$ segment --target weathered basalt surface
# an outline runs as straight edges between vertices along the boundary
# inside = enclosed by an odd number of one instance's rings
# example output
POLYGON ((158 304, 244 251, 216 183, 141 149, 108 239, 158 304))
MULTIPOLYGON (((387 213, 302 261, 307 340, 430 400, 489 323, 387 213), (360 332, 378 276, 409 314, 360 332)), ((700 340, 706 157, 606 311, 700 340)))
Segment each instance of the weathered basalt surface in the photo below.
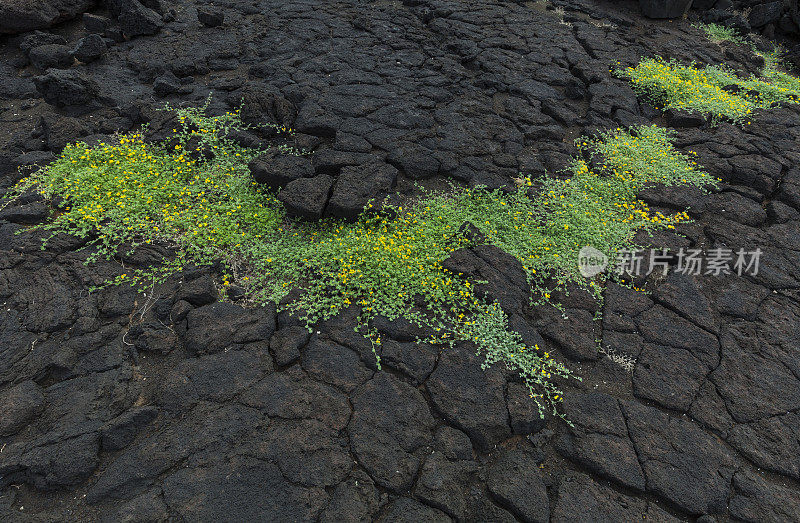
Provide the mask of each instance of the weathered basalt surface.
MULTIPOLYGON (((80 241, 61 235, 40 251, 40 235, 16 232, 47 218, 48 208, 35 199, 1 212, 0 223, 0 520, 94 520, 553 521, 730 519, 786 521, 800 514, 800 156, 800 108, 791 105, 757 115, 743 128, 676 114, 664 119, 609 72, 609 66, 633 64, 644 54, 751 68, 752 57, 709 43, 687 22, 650 22, 636 15, 635 2, 556 1, 567 10, 562 19, 543 3, 427 0, 377 2, 297 0, 216 2, 214 10, 192 0, 105 2, 104 7, 46 33, 25 33, 0 39, 0 170, 3 188, 16 182, 20 165, 48 163, 69 141, 94 140, 150 122, 149 138, 165 138, 175 122, 155 109, 165 101, 199 104, 213 91, 213 109, 229 109, 244 99, 243 117, 250 122, 266 121, 297 129, 296 145, 312 153, 300 160, 266 156, 253 168, 258 180, 280 188, 287 207, 307 218, 328 215, 351 217, 367 201, 398 191, 413 195, 413 182, 505 186, 521 171, 536 176, 564 168, 579 133, 654 121, 678 128, 677 143, 724 184, 710 197, 683 190, 649 190, 642 195, 655 209, 685 209, 698 221, 644 240, 658 247, 763 249, 759 275, 650 277, 647 296, 613 284, 605 292, 602 323, 592 319, 597 303, 576 292, 562 299, 567 313, 528 306, 521 269, 511 257, 489 246, 461 251, 446 263, 488 282, 479 290, 501 302, 524 337, 567 362, 585 381, 567 383, 565 410, 574 426, 549 418, 540 422, 515 374, 499 368, 483 371, 469 343, 445 350, 413 343, 419 333, 401 322, 381 321, 383 371, 377 371, 371 346, 353 331, 353 311, 308 331, 272 307, 250 309, 219 301, 209 269, 180 276, 144 295, 122 286, 88 294, 87 289, 125 271, 114 261, 85 267, 80 241), (595 339, 632 362, 631 373, 598 351, 595 339)), ((57 14, 43 13, 30 27, 0 25, 0 32, 36 29, 81 13, 94 3, 73 1, 57 14)), ((154 248, 125 259, 126 265, 146 263, 169 253, 154 248)), ((764 8, 750 13, 752 18, 774 16, 764 8)), ((254 144, 267 136, 238 136, 254 144)))

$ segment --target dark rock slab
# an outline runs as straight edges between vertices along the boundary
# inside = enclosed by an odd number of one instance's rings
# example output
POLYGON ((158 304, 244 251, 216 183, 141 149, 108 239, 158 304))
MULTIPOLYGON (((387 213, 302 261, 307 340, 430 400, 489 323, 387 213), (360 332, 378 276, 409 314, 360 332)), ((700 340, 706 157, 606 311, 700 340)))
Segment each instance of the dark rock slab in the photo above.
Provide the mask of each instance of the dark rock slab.
POLYGON ((475 461, 448 461, 441 452, 435 451, 425 460, 415 490, 416 497, 427 504, 454 516, 458 520, 473 519, 479 521, 516 521, 513 515, 493 502, 482 490, 477 482, 479 467, 475 461))
POLYGON ((736 192, 723 192, 709 196, 706 208, 707 212, 711 212, 716 214, 720 217, 731 220, 744 225, 755 226, 762 224, 766 221, 767 217, 766 211, 759 203, 736 192))
POLYGON ((672 516, 654 504, 628 495, 622 494, 607 486, 602 485, 588 476, 582 474, 575 476, 564 476, 557 485, 557 499, 553 509, 551 522, 561 522, 634 521, 676 522, 681 520, 672 516))
POLYGON ((22 442, 6 446, 0 458, 0 489, 10 484, 25 482, 40 490, 51 490, 73 487, 87 479, 94 471, 99 463, 99 433, 93 432, 53 442, 38 442, 31 445, 22 442))
POLYGON ((67 69, 74 63, 72 52, 69 46, 57 44, 47 44, 32 48, 28 54, 31 63, 37 68, 41 70, 52 68, 67 69))
POLYGON ((442 266, 447 270, 457 274, 463 274, 474 281, 487 281, 474 287, 476 295, 492 301, 497 301, 508 314, 517 313, 527 306, 530 300, 530 292, 526 274, 517 259, 492 245, 479 245, 471 248, 463 248, 456 251, 447 259, 442 262, 442 266))
POLYGON ((144 520, 149 521, 159 521, 168 519, 168 509, 163 499, 161 487, 150 490, 140 495, 123 504, 114 512, 108 515, 102 521, 110 523, 113 521, 120 522, 131 522, 144 520))
POLYGON ((225 348, 235 344, 260 341, 268 342, 275 329, 276 323, 275 305, 253 309, 248 309, 228 303, 221 302, 204 306, 190 311, 187 315, 187 331, 185 335, 185 343, 187 350, 193 353, 202 354, 218 352, 225 348))
POLYGON ((386 515, 386 520, 401 523, 415 523, 422 521, 440 523, 448 523, 454 521, 447 514, 437 509, 421 503, 413 499, 405 497, 400 497, 389 505, 386 515))
POLYGON ((434 420, 421 393, 386 373, 377 373, 374 378, 358 389, 352 399, 354 411, 348 430, 353 451, 359 462, 378 484, 397 492, 404 491, 410 488, 420 466, 420 452, 422 448, 432 443, 434 420))
POLYGON ((277 464, 283 475, 290 482, 308 487, 330 487, 338 484, 347 477, 353 466, 353 461, 348 451, 348 442, 346 437, 342 437, 339 432, 314 419, 285 420, 277 419, 270 424, 269 429, 255 436, 247 447, 247 453, 269 462, 277 464))
POLYGON ((760 420, 753 423, 736 425, 730 432, 728 442, 752 462, 763 469, 774 471, 795 478, 800 478, 800 416, 796 412, 780 416, 776 416, 760 420))
POLYGON ((478 471, 477 463, 470 461, 462 461, 450 462, 440 452, 433 452, 426 460, 420 474, 415 491, 417 497, 427 503, 457 517, 462 517, 468 513, 469 505, 464 491, 470 483, 474 482, 478 471))
POLYGON ((406 342, 400 342, 390 339, 386 339, 381 341, 381 364, 397 370, 411 377, 415 383, 420 384, 426 380, 435 367, 440 349, 428 343, 406 342))
POLYGON ((426 179, 436 175, 440 172, 442 166, 441 162, 429 148, 416 144, 406 144, 391 153, 387 160, 400 169, 410 178, 415 180, 426 179))
POLYGON ((768 482, 757 475, 743 471, 738 471, 733 478, 733 494, 729 503, 729 508, 732 515, 738 519, 749 522, 770 521, 796 521, 800 519, 800 500, 795 489, 772 482, 768 482))
MULTIPOLYGON (((188 412, 185 418, 167 425, 143 439, 125 448, 103 471, 89 489, 86 500, 90 503, 97 503, 107 498, 128 500, 145 491, 155 484, 158 477, 193 454, 207 455, 211 449, 220 452, 237 444, 247 435, 253 433, 263 421, 258 410, 234 404, 225 406, 202 404, 188 412)), ((185 486, 193 484, 187 480, 185 486)))
POLYGON ((537 432, 546 426, 546 422, 545 417, 541 416, 528 388, 524 384, 512 382, 508 384, 506 398, 512 430, 516 434, 526 435, 537 432))
POLYGON ((157 407, 151 406, 135 407, 109 422, 101 431, 101 443, 103 450, 112 451, 120 450, 132 442, 140 430, 154 420, 157 416, 159 411, 157 407))
POLYGON ((373 520, 381 505, 381 496, 370 477, 362 471, 356 470, 353 474, 335 488, 331 495, 330 501, 320 516, 320 522, 329 523, 336 523, 344 521, 361 521, 365 522, 373 520))
POLYGON ((314 170, 311 162, 306 156, 284 155, 275 156, 271 154, 266 154, 253 159, 248 165, 253 177, 258 182, 274 189, 283 188, 291 181, 303 178, 310 178, 314 176, 314 170))
POLYGON ((213 303, 218 300, 218 293, 214 280, 210 275, 206 274, 185 283, 178 291, 176 295, 176 300, 184 300, 194 306, 199 307, 213 303))
POLYGON ((510 430, 504 392, 505 380, 501 372, 497 368, 481 369, 482 359, 475 354, 474 346, 470 344, 460 344, 451 349, 447 349, 442 352, 438 365, 426 383, 433 405, 450 422, 468 434, 476 447, 482 450, 487 450, 510 435, 510 430))
POLYGON ((334 386, 350 393, 357 387, 371 378, 374 373, 363 365, 357 353, 346 347, 322 338, 314 337, 304 349, 301 362, 303 369, 316 379, 334 386))
POLYGON ((732 276, 727 278, 714 288, 714 303, 719 313, 738 318, 752 320, 756 319, 759 306, 770 293, 767 288, 755 284, 744 278, 732 276))
POLYGON ((705 125, 706 119, 703 114, 695 111, 678 110, 674 109, 668 109, 665 115, 668 125, 674 128, 686 128, 701 127, 705 125))
POLYGON ((305 521, 314 519, 327 504, 329 497, 322 488, 304 488, 293 484, 286 480, 277 466, 257 459, 242 457, 204 467, 181 468, 164 479, 164 499, 171 512, 177 513, 186 520, 205 521, 235 520, 244 521, 253 521, 266 518, 284 521, 305 521))
POLYGON ((152 35, 158 33, 164 25, 160 15, 153 10, 143 5, 137 0, 128 0, 122 4, 121 12, 118 17, 119 24, 122 31, 129 38, 145 35, 152 35))
POLYGON ((308 342, 310 338, 310 334, 307 328, 300 326, 288 326, 279 329, 275 332, 270 340, 270 349, 274 357, 276 364, 281 367, 297 362, 300 358, 300 349, 304 347, 308 342))
POLYGON ((96 81, 79 71, 71 69, 67 70, 52 69, 42 76, 33 77, 36 87, 47 103, 60 107, 71 106, 83 106, 92 103, 96 98, 99 92, 99 87, 96 81))
POLYGON ((711 369, 685 350, 664 346, 646 344, 638 357, 633 375, 634 394, 638 397, 654 401, 667 408, 680 411, 688 411, 701 386, 711 369))
POLYGON ((351 410, 347 397, 343 393, 331 386, 315 381, 303 376, 299 369, 295 368, 285 372, 270 374, 242 394, 239 400, 244 404, 261 410, 271 417, 283 419, 314 419, 335 430, 341 430, 346 426, 350 418, 351 410))
POLYGON ((469 460, 473 459, 473 446, 468 436, 463 432, 447 425, 442 425, 436 430, 435 437, 434 448, 444 453, 448 460, 454 461, 459 460, 469 460))
POLYGON ((36 418, 44 408, 45 397, 40 387, 32 381, 25 381, 0 393, 0 436, 9 436, 18 432, 36 418))
POLYGON ((724 512, 727 507, 727 499, 731 478, 737 467, 736 461, 730 451, 718 438, 707 433, 686 419, 672 417, 652 407, 647 407, 635 402, 626 402, 621 405, 627 421, 630 434, 644 472, 647 490, 662 496, 690 514, 710 514, 724 512))
POLYGON ((212 354, 204 354, 197 358, 188 358, 182 361, 165 377, 160 396, 161 404, 173 410, 188 408, 200 401, 206 400, 220 402, 227 402, 272 370, 272 362, 265 345, 260 355, 252 350, 228 350, 212 354))
POLYGON ((210 6, 205 6, 197 9, 197 18, 200 23, 207 27, 216 27, 221 25, 224 21, 224 13, 221 9, 210 6))
POLYGON ((753 5, 747 19, 750 25, 755 28, 760 28, 772 23, 777 22, 783 13, 784 9, 784 4, 779 1, 772 1, 753 5))
MULTIPOLYGON (((180 342, 174 330, 163 326, 160 322, 148 322, 142 324, 133 326, 128 332, 127 338, 139 351, 166 354, 180 346, 180 342)), ((174 317, 176 323, 182 321, 178 314, 174 317)))
MULTIPOLYGON (((165 73, 157 77, 153 82, 153 90, 156 95, 160 97, 166 97, 172 95, 191 92, 191 88, 183 85, 180 79, 175 74, 170 71, 166 71, 165 73)), ((186 147, 191 151, 190 155, 195 153, 196 144, 189 142, 186 147)))
POLYGON ((395 188, 398 172, 393 166, 385 163, 374 163, 361 166, 344 167, 341 172, 335 184, 331 198, 326 209, 326 213, 332 216, 350 219, 356 218, 370 202, 376 208, 380 208, 384 198, 395 188))
POLYGON ((315 220, 322 217, 335 179, 330 176, 322 174, 311 178, 300 178, 290 181, 279 194, 278 199, 285 205, 288 215, 309 220, 315 220))
POLYGON ((75 58, 81 62, 88 63, 95 61, 105 54, 107 46, 102 37, 97 34, 90 34, 79 41, 72 53, 75 58))
POLYGON ((676 272, 670 272, 665 281, 658 286, 653 294, 654 299, 681 314, 684 318, 713 333, 718 333, 719 329, 711 304, 703 291, 703 284, 697 277, 676 272))
POLYGON ((9 34, 20 33, 45 28, 62 21, 70 19, 96 5, 96 0, 6 0, 0 7, 0 34, 9 34))
POLYGON ((557 449, 567 457, 594 472, 609 478, 627 487, 639 490, 645 490, 645 478, 635 448, 628 434, 625 419, 615 398, 602 393, 574 394, 567 398, 564 405, 566 418, 571 420, 574 426, 569 428, 569 432, 557 441, 557 449))
POLYGON ((722 360, 718 368, 710 375, 733 418, 739 422, 746 423, 767 417, 786 413, 800 408, 800 378, 782 361, 781 350, 777 347, 772 346, 751 329, 744 327, 727 327, 722 334, 722 360))
POLYGON ((596 342, 594 314, 586 310, 570 308, 566 312, 566 318, 563 317, 563 313, 556 308, 536 310, 538 328, 542 335, 550 339, 557 344, 564 356, 574 361, 589 361, 598 359, 599 355, 596 342))
POLYGON ((657 305, 640 314, 636 319, 636 323, 644 339, 655 344, 667 345, 689 351, 693 356, 706 365, 712 368, 716 366, 719 360, 719 342, 715 335, 698 327, 675 313, 663 307, 657 305))
POLYGON ((653 306, 652 300, 647 296, 628 287, 613 283, 609 283, 605 290, 603 312, 603 329, 627 332, 636 332, 637 326, 633 318, 653 306))
POLYGON ((550 515, 550 506, 546 487, 543 481, 532 448, 523 446, 515 449, 499 451, 487 469, 487 487, 492 496, 503 506, 523 521, 530 522, 548 522, 550 515))
POLYGON ((109 18, 91 13, 83 13, 82 19, 85 29, 91 34, 103 35, 107 29, 111 26, 112 22, 109 18))
POLYGON ((729 432, 734 425, 734 421, 727 409, 723 400, 719 395, 714 384, 711 380, 706 380, 701 387, 696 398, 693 402, 689 411, 690 416, 707 428, 714 431, 726 440, 729 432))

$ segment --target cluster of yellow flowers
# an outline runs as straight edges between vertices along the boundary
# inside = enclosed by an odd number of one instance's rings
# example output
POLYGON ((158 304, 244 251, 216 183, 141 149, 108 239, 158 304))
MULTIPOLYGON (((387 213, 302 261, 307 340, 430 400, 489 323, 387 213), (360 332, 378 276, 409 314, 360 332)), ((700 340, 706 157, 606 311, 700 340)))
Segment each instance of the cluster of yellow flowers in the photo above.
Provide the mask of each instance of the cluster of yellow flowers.
POLYGON ((629 79, 637 91, 651 98, 657 107, 665 110, 670 108, 692 110, 709 113, 716 117, 724 117, 733 121, 750 123, 751 113, 757 109, 766 109, 778 102, 800 100, 797 80, 784 73, 765 71, 764 78, 751 77, 744 80, 722 66, 710 66, 700 69, 693 65, 685 66, 673 61, 649 58, 641 60, 638 65, 613 71, 618 75, 629 79))
MULTIPOLYGON (((167 145, 147 144, 141 134, 122 135, 116 142, 92 147, 80 143, 66 148, 61 158, 22 184, 36 187, 47 196, 62 195, 69 206, 46 227, 88 236, 97 232, 107 255, 115 254, 120 246, 164 241, 177 249, 179 261, 161 271, 178 270, 187 264, 206 265, 221 258, 226 267, 221 286, 240 285, 253 302, 281 301, 292 288, 302 292, 287 305, 312 323, 333 316, 346 307, 358 305, 364 326, 377 316, 402 317, 433 329, 435 342, 471 341, 486 354, 487 364, 503 362, 519 371, 541 410, 544 399, 552 406, 562 395, 549 378, 570 375, 568 370, 537 347, 525 347, 519 335, 508 330, 508 316, 497 303, 488 301, 465 276, 444 269, 444 260, 472 241, 461 231, 465 221, 473 224, 493 244, 519 259, 544 300, 549 300, 552 290, 537 284, 554 280, 557 286, 582 279, 577 272, 577 251, 589 244, 607 253, 626 246, 640 227, 669 227, 689 217, 683 213, 670 216, 652 212, 635 196, 645 183, 702 184, 707 176, 696 168, 696 163, 673 150, 665 130, 652 127, 612 131, 597 139, 580 141, 579 148, 603 158, 602 172, 594 172, 582 158, 574 161, 570 177, 546 178, 542 191, 531 197, 526 191, 533 183, 530 178, 518 179, 519 191, 490 191, 480 188, 431 193, 406 206, 385 206, 381 212, 371 206, 352 224, 328 219, 316 224, 289 220, 278 200, 251 179, 246 162, 259 152, 242 149, 221 138, 235 125, 238 112, 208 119, 192 109, 179 112, 181 128, 167 145)), ((116 283, 136 281, 138 275, 124 275, 116 283)), ((377 331, 368 332, 374 344, 381 343, 377 331)), ((599 292, 595 281, 582 283, 599 292)))

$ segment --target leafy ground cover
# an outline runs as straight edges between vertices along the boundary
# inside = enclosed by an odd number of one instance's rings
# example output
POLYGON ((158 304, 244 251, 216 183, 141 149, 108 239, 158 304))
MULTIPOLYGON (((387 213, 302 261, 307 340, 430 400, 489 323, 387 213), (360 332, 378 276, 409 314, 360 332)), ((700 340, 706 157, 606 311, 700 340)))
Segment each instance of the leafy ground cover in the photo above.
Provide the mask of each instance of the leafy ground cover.
MULTIPOLYGON (((629 79, 638 93, 647 98, 658 108, 665 110, 670 109, 694 110, 711 114, 714 119, 724 118, 741 124, 748 123, 753 111, 757 109, 767 109, 781 103, 793 103, 800 100, 800 80, 781 70, 780 49, 768 53, 760 52, 754 47, 753 52, 765 58, 765 66, 758 76, 752 75, 748 78, 741 78, 724 65, 715 65, 698 68, 695 64, 683 65, 674 60, 667 61, 660 58, 644 58, 634 67, 621 68, 613 71, 617 76, 629 79)), ((703 27, 710 39, 717 42, 728 41, 736 43, 745 43, 744 39, 732 30, 719 26, 710 25, 703 27)))
MULTIPOLYGON (((741 35, 734 29, 715 24, 700 24, 699 26, 710 40, 719 43, 730 42, 736 44, 743 44, 748 45, 753 53, 764 59, 764 66, 760 76, 774 86, 796 92, 800 91, 800 79, 786 73, 784 69, 790 69, 792 64, 786 62, 782 57, 785 51, 781 45, 775 45, 768 51, 763 51, 745 37, 741 35)), ((799 98, 795 93, 794 102, 799 98)))
POLYGON ((738 33, 736 29, 712 23, 707 24, 699 23, 693 26, 704 32, 707 38, 713 42, 719 43, 727 41, 737 43, 747 43, 746 39, 738 33))
POLYGON ((572 281, 599 294, 606 275, 588 281, 578 273, 578 250, 589 244, 612 258, 619 249, 628 248, 637 229, 670 228, 689 217, 683 213, 669 216, 651 212, 635 195, 648 183, 704 186, 714 182, 692 159, 671 147, 669 131, 655 126, 612 130, 595 138, 577 141, 580 153, 562 175, 536 180, 521 177, 517 191, 456 188, 440 193, 431 193, 401 206, 368 207, 354 223, 328 219, 313 223, 290 220, 273 194, 252 181, 246 162, 263 152, 244 148, 227 138, 231 130, 243 128, 237 113, 206 117, 202 108, 177 110, 182 124, 171 140, 160 144, 145 143, 142 133, 129 134, 93 148, 81 142, 67 147, 56 162, 20 182, 14 195, 35 191, 52 200, 57 210, 47 223, 37 226, 53 233, 66 232, 87 239, 92 261, 155 242, 170 246, 177 255, 157 266, 123 275, 113 283, 152 284, 189 266, 208 265, 220 259, 224 270, 220 286, 239 285, 251 303, 281 302, 310 324, 333 316, 352 304, 361 307, 361 331, 379 345, 381 337, 368 326, 375 316, 404 317, 435 332, 435 343, 473 342, 486 357, 485 366, 501 362, 520 372, 542 414, 555 409, 562 394, 553 377, 571 377, 570 371, 537 346, 527 347, 508 326, 508 318, 498 304, 481 298, 475 291, 476 282, 442 268, 442 262, 458 249, 471 245, 461 226, 470 221, 491 243, 520 259, 534 290, 533 301, 548 301, 552 290, 572 281))

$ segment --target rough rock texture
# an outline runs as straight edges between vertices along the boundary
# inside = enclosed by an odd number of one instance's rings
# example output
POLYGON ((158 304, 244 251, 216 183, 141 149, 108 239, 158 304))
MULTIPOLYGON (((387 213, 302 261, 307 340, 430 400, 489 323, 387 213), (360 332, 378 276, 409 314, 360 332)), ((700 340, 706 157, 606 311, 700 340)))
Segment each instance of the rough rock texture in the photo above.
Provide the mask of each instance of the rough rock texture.
MULTIPOLYGON (((654 247, 763 249, 758 275, 654 275, 640 282, 648 295, 611 283, 604 291, 601 322, 593 319, 599 303, 580 291, 557 297, 565 311, 530 306, 526 277, 517 260, 498 248, 480 245, 455 252, 444 264, 479 281, 478 292, 501 303, 526 343, 542 347, 584 379, 563 383, 568 424, 550 415, 541 420, 518 376, 502 368, 480 369, 483 358, 469 342, 446 348, 414 341, 427 333, 407 323, 377 318, 383 371, 378 371, 371 345, 353 331, 356 309, 308 330, 285 313, 220 301, 215 269, 187 272, 154 289, 151 303, 126 287, 87 291, 136 264, 162 259, 169 251, 154 247, 87 267, 82 242, 60 234, 44 250, 26 227, 49 218, 48 204, 33 198, 0 210, 0 520, 16 520, 549 521, 786 521, 800 518, 800 301, 800 153, 800 111, 795 104, 754 115, 750 126, 712 125, 695 114, 657 112, 607 71, 610 64, 633 65, 645 54, 704 64, 725 62, 745 74, 760 66, 747 47, 710 44, 689 21, 653 21, 638 16, 638 3, 566 0, 527 2, 420 0, 366 4, 353 0, 225 1, 109 1, 90 13, 94 1, 10 0, 0 5, 0 32, 29 32, 0 40, 0 186, 4 190, 23 176, 18 167, 48 164, 70 141, 98 141, 148 122, 148 139, 167 139, 175 125, 173 116, 157 110, 163 103, 201 105, 212 91, 211 111, 241 110, 252 130, 228 138, 258 148, 286 129, 297 131, 291 145, 308 153, 299 158, 268 150, 251 165, 255 180, 277 190, 290 212, 308 219, 329 215, 346 218, 396 192, 405 199, 418 195, 415 183, 438 189, 454 184, 508 188, 521 171, 534 177, 566 167, 577 135, 651 121, 676 128, 676 145, 724 183, 714 194, 652 186, 640 195, 653 209, 690 211, 695 223, 639 240, 654 247), (31 32, 80 15, 49 32, 31 32)), ((697 10, 727 26, 788 33, 797 20, 783 6, 777 21, 775 2, 726 2, 734 8, 752 7, 746 19, 717 2, 694 2, 697 10)))
POLYGON ((97 0, 5 0, 0 7, 0 34, 7 33, 19 33, 49 27, 54 24, 74 17, 97 4, 97 0))

